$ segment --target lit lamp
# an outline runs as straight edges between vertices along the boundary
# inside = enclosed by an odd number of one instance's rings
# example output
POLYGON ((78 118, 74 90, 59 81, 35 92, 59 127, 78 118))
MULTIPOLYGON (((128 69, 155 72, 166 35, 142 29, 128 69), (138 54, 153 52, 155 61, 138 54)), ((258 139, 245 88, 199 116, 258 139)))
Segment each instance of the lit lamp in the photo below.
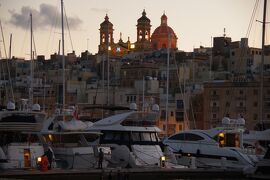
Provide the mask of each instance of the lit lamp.
POLYGON ((130 47, 132 49, 136 48, 135 47, 135 44, 131 44, 130 47))
POLYGON ((161 156, 160 159, 160 167, 164 168, 165 167, 165 163, 166 157, 165 156, 161 156))

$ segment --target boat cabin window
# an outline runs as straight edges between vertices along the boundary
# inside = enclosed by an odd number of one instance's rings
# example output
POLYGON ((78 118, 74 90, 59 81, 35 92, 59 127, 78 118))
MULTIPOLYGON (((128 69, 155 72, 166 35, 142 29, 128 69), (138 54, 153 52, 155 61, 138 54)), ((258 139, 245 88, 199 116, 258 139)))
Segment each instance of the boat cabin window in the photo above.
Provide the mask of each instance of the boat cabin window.
POLYGON ((132 135, 132 140, 135 141, 140 141, 140 133, 138 132, 134 132, 130 134, 132 135))
POLYGON ((87 141, 88 142, 92 142, 98 139, 100 135, 96 134, 85 134, 83 135, 87 141))
POLYGON ((151 134, 149 133, 142 133, 141 136, 141 140, 144 141, 152 141, 151 138, 151 134))
POLYGON ((120 132, 108 131, 104 131, 102 136, 101 137, 101 144, 104 143, 126 144, 130 145, 133 144, 158 144, 160 140, 155 132, 134 132, 124 131, 120 132))
POLYGON ((197 141, 204 140, 204 138, 196 134, 188 133, 181 133, 177 134, 173 136, 169 137, 169 140, 178 140, 193 141, 197 141))
POLYGON ((27 115, 21 114, 23 115, 17 114, 9 116, 5 117, 4 117, 0 120, 3 122, 24 122, 31 123, 35 123, 37 122, 35 116, 33 115, 27 115))
POLYGON ((65 147, 70 146, 68 147, 72 146, 76 146, 81 145, 83 144, 79 143, 81 140, 80 135, 78 134, 46 134, 48 135, 44 135, 44 136, 46 140, 46 142, 51 142, 52 146, 63 147, 61 146, 65 147))
POLYGON ((19 132, 1 132, 0 135, 0 146, 6 145, 12 143, 37 143, 39 142, 38 139, 37 135, 33 134, 23 134, 19 132))

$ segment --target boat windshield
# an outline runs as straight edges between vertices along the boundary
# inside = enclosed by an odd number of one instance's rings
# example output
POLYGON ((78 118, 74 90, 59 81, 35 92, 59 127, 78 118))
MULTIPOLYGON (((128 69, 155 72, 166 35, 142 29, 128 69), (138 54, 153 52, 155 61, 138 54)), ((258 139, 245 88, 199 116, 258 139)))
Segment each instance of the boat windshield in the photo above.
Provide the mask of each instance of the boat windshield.
POLYGON ((81 142, 81 138, 79 134, 46 134, 45 136, 44 134, 44 138, 48 144, 48 142, 50 142, 52 146, 57 147, 67 147, 82 146, 82 144, 78 142, 81 142))
POLYGON ((139 112, 129 115, 121 124, 121 125, 126 126, 139 126, 143 127, 156 126, 157 124, 158 113, 152 112, 139 112))
POLYGON ((110 144, 129 145, 158 145, 160 141, 160 140, 156 132, 139 132, 121 131, 102 131, 103 135, 101 137, 101 144, 110 144))

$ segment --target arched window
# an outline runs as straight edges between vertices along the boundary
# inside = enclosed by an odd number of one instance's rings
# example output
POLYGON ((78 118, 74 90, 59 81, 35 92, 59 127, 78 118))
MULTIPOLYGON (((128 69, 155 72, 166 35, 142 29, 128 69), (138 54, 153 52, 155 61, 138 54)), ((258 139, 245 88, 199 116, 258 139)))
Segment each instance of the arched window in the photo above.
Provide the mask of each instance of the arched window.
POLYGON ((147 30, 145 33, 145 39, 148 40, 149 38, 149 34, 147 30))
POLYGON ((143 39, 142 38, 142 31, 140 29, 139 34, 139 40, 143 39))
POLYGON ((102 43, 105 43, 105 34, 102 34, 102 43))

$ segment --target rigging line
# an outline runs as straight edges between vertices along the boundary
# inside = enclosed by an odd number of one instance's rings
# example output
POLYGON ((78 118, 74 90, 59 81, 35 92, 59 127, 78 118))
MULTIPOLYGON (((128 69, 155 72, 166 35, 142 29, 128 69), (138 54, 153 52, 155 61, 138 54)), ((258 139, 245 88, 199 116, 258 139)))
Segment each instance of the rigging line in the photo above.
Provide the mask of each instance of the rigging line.
MULTIPOLYGON (((183 94, 183 91, 180 79, 180 75, 178 65, 176 61, 175 56, 173 59, 175 64, 177 68, 176 71, 178 79, 178 81, 180 92, 183 102, 184 108, 186 104, 184 98, 185 98, 183 94)), ((189 120, 189 119, 187 115, 187 111, 185 107, 184 110, 184 120, 186 118, 188 122, 189 120)), ((184 77, 185 79, 185 76, 184 77)), ((189 126, 189 123, 188 124, 189 126)))
POLYGON ((37 54, 35 41, 34 36, 34 31, 32 36, 34 37, 32 37, 33 39, 34 51, 34 53, 33 56, 34 54, 33 59, 37 58, 37 54))
MULTIPOLYGON (((20 56, 23 57, 24 57, 23 52, 24 51, 26 46, 24 46, 25 44, 28 31, 28 30, 26 27, 23 40, 20 52, 20 56)), ((28 21, 27 27, 31 26, 29 24, 31 23, 28 21)))
MULTIPOLYGON (((254 20, 255 17, 257 12, 259 1, 260 0, 256 0, 249 23, 247 33, 246 31, 246 36, 244 37, 248 38, 249 38, 249 37, 254 20)), ((231 104, 229 104, 227 107, 227 103, 230 103, 232 98, 233 98, 234 93, 236 89, 233 85, 232 83, 232 88, 230 89, 232 89, 229 95, 229 101, 226 102, 224 111, 223 116, 223 117, 227 116, 228 113, 229 115, 229 110, 231 106, 231 104)), ((245 54, 247 54, 248 50, 247 48, 241 47, 239 48, 241 48, 239 60, 239 67, 241 67, 243 63, 245 54)), ((235 81, 236 80, 234 78, 233 81, 235 81)), ((240 73, 241 73, 240 69, 239 72, 240 73)), ((235 63, 234 66, 236 66, 235 63)), ((237 80, 236 81, 240 81, 238 80, 237 80)), ((245 92, 244 95, 246 94, 245 92)), ((236 73, 235 71, 234 73, 236 73)))
MULTIPOLYGON (((48 50, 52 34, 53 31, 56 27, 58 16, 57 15, 57 11, 59 8, 59 7, 58 3, 59 5, 58 1, 54 12, 54 21, 52 24, 51 23, 49 36, 46 47, 46 52, 47 54, 48 50)), ((54 39, 54 35, 52 39, 53 40, 54 39)))
POLYGON ((256 14, 259 1, 260 0, 256 0, 253 10, 250 20, 247 32, 246 33, 246 37, 249 37, 250 33, 254 20, 256 14))
POLYGON ((11 90, 10 88, 12 99, 13 103, 14 101, 14 97, 12 83, 10 73, 9 64, 7 55, 5 43, 3 30, 2 25, 2 23, 0 19, 0 24, 2 37, 4 49, 6 58, 6 62, 8 74, 10 86, 11 90))
POLYGON ((71 45, 72 51, 74 51, 72 40, 69 26, 68 19, 66 13, 65 7, 64 5, 64 10, 66 22, 69 34, 70 41, 71 45))

